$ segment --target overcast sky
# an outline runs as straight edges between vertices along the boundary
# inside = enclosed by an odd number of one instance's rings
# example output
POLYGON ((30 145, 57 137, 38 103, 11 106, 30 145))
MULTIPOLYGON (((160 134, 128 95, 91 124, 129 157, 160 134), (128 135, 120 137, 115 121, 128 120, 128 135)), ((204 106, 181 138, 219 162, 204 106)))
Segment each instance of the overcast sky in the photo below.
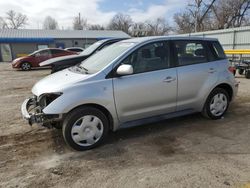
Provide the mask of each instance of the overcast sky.
POLYGON ((43 19, 47 16, 51 16, 55 18, 58 22, 60 28, 68 29, 72 27, 72 23, 73 17, 77 15, 80 12, 83 17, 87 19, 89 24, 97 24, 106 25, 113 16, 118 12, 126 13, 130 15, 134 21, 144 21, 149 19, 153 19, 159 17, 165 17, 171 24, 172 18, 174 13, 184 8, 187 1, 179 0, 113 0, 0 0, 0 16, 3 17, 5 16, 5 12, 11 9, 22 13, 27 15, 29 19, 29 25, 25 28, 42 28, 43 19))

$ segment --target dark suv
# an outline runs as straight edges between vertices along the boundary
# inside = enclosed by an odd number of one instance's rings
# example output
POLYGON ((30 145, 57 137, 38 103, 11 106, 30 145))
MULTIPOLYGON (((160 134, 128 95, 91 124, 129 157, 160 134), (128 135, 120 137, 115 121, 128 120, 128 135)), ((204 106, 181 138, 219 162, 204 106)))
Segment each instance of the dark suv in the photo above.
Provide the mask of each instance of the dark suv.
POLYGON ((79 55, 73 56, 64 57, 60 58, 56 58, 40 63, 40 66, 51 66, 52 70, 51 73, 53 73, 64 69, 78 64, 97 52, 110 45, 125 39, 126 38, 114 38, 112 39, 107 39, 98 41, 93 44, 87 48, 81 53, 79 55))

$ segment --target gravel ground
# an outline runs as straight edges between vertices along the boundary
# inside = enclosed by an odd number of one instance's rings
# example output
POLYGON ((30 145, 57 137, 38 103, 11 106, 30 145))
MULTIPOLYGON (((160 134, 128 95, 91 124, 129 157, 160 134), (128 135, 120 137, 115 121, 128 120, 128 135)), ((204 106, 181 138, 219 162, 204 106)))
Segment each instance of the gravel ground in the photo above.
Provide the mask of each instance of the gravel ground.
POLYGON ((31 87, 36 81, 49 74, 49 70, 35 70, 27 72, 12 70, 8 63, 0 63, 0 104, 1 108, 0 117, 0 187, 103 187, 138 187, 169 187, 173 188, 220 187, 250 187, 250 81, 242 77, 236 78, 241 82, 238 97, 231 105, 228 112, 223 119, 216 121, 204 119, 200 114, 196 114, 152 124, 119 131, 115 133, 111 133, 106 143, 102 146, 93 150, 84 152, 76 152, 69 149, 65 144, 60 131, 53 129, 47 129, 36 126, 30 127, 20 116, 20 106, 24 99, 31 95, 31 87))

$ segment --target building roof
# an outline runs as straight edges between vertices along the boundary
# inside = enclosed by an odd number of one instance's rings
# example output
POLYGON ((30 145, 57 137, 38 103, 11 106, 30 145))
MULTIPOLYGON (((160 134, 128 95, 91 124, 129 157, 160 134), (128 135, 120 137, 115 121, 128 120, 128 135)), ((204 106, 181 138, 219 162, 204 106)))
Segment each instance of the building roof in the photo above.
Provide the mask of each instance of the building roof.
POLYGON ((131 37, 122 31, 101 30, 44 30, 24 29, 0 29, 0 39, 11 39, 15 38, 22 39, 28 38, 31 39, 40 39, 44 38, 51 39, 78 39, 87 38, 91 39, 91 38, 95 39, 112 38, 126 38, 131 37))

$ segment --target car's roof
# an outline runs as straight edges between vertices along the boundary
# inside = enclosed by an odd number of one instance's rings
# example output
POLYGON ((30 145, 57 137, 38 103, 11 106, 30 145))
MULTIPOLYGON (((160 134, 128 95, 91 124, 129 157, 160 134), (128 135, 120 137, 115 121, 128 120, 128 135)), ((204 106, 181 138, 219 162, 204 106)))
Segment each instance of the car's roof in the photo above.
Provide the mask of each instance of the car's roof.
POLYGON ((97 41, 99 42, 103 42, 101 43, 112 41, 118 41, 130 39, 131 38, 106 38, 108 39, 104 39, 97 41))
POLYGON ((193 36, 188 37, 172 36, 152 36, 150 37, 145 37, 133 38, 122 41, 123 42, 129 42, 138 43, 157 40, 165 40, 163 39, 168 40, 199 40, 214 41, 218 41, 218 39, 214 38, 197 37, 193 37, 193 36))
POLYGON ((64 49, 58 48, 45 48, 43 49, 37 50, 36 52, 46 51, 47 50, 57 50, 66 51, 64 49))
POLYGON ((65 48, 64 50, 73 49, 84 49, 81 47, 67 47, 69 48, 65 48))

